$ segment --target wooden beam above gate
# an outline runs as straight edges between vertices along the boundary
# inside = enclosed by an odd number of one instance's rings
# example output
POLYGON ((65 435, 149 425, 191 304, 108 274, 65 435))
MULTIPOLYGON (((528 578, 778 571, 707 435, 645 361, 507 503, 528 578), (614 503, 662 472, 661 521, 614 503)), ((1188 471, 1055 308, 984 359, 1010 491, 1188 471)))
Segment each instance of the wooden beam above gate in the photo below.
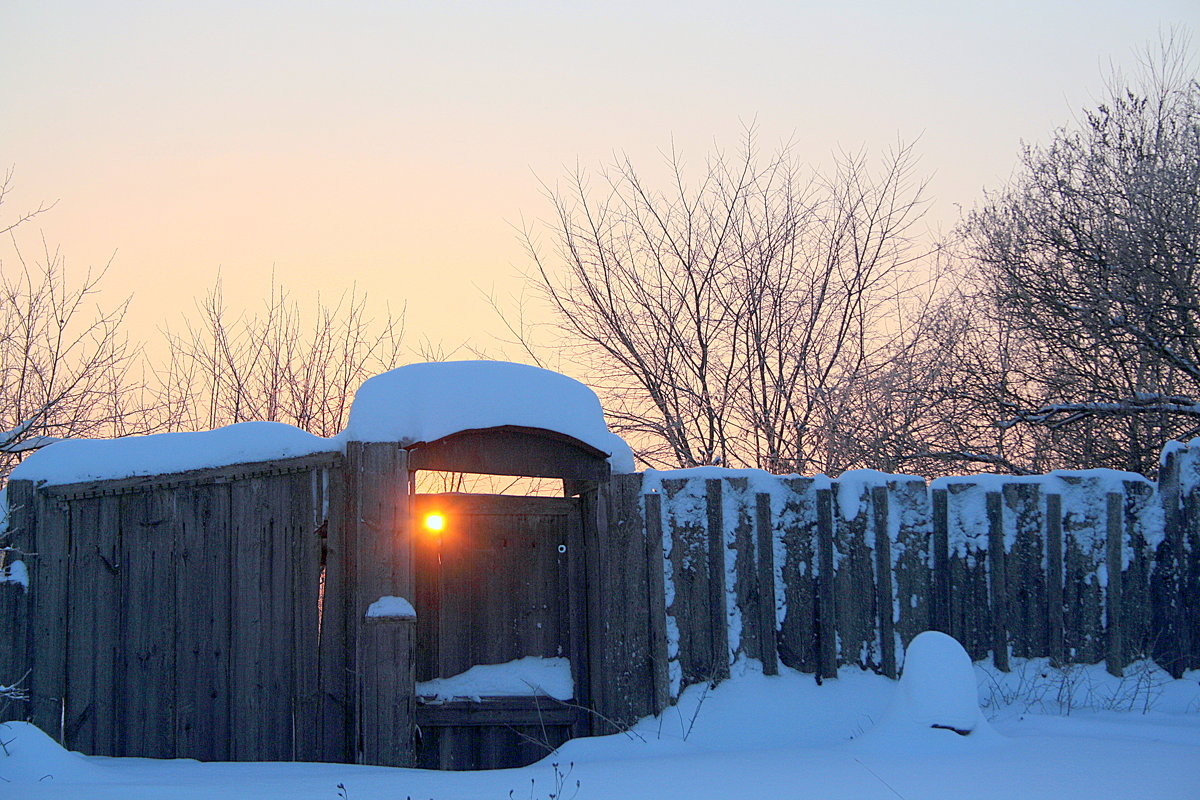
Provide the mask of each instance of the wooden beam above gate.
POLYGON ((546 430, 512 426, 463 431, 429 443, 419 443, 408 447, 408 469, 599 481, 607 479, 610 470, 605 453, 572 437, 546 430))

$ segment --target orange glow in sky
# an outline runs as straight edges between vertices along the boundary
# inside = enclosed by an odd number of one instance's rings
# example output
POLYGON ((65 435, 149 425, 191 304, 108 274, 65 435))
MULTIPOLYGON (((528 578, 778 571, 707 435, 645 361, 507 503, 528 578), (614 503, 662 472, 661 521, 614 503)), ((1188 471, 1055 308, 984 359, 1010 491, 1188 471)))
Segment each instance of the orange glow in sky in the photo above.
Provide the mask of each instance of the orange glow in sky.
POLYGON ((43 201, 59 201, 34 230, 77 271, 111 262, 104 297, 111 305, 132 294, 131 336, 148 341, 166 324, 176 329, 220 272, 231 306, 254 307, 267 292, 272 273, 299 298, 335 299, 354 285, 377 310, 408 308, 408 340, 442 342, 447 352, 468 340, 495 358, 507 355, 493 335, 504 333, 483 295, 518 293, 527 260, 516 230, 554 213, 543 193, 571 169, 605 163, 623 151, 651 175, 673 141, 697 170, 714 144, 735 147, 743 125, 755 121, 765 150, 789 138, 801 160, 821 164, 837 149, 877 151, 914 138, 929 185, 929 222, 944 229, 1014 169, 1022 139, 1037 141, 1099 94, 1101 70, 1109 59, 1126 64, 1167 25, 1200 31, 1200 5, 1191 0, 1047 1, 994 4, 923 2, 489 2, 137 3, 51 0, 8 4, 0 17, 0 167, 15 169, 16 190, 4 203, 12 211, 43 201))
POLYGON ((430 512, 425 515, 423 522, 425 528, 432 533, 439 534, 445 531, 446 525, 446 519, 445 515, 439 512, 430 512))

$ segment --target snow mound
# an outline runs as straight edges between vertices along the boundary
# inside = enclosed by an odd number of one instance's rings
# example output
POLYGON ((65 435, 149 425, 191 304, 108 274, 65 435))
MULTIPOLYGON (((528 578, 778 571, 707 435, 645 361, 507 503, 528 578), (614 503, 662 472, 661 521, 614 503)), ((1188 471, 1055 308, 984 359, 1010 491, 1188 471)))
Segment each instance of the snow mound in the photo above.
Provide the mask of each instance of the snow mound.
POLYGON ((27 783, 46 783, 52 781, 64 781, 71 782, 93 778, 97 770, 84 756, 66 750, 37 727, 27 722, 0 722, 0 742, 4 743, 0 751, 0 785, 5 781, 18 784, 27 783))
POLYGON ((352 404, 348 427, 340 436, 345 441, 382 442, 399 441, 405 446, 421 442, 431 442, 456 433, 508 425, 544 429, 570 436, 607 454, 614 473, 634 472, 633 455, 623 440, 608 430, 598 398, 586 385, 558 373, 528 365, 491 361, 462 361, 412 364, 369 378, 359 389, 352 404))
POLYGON ((927 630, 914 638, 906 650, 903 672, 894 692, 891 704, 878 725, 863 740, 870 742, 930 742, 943 743, 959 740, 987 741, 996 736, 981 712, 974 668, 968 654, 957 640, 941 632, 927 630))
POLYGON ((458 675, 416 683, 416 694, 423 698, 435 698, 443 701, 458 698, 476 699, 491 696, 524 696, 543 695, 560 700, 571 700, 574 695, 574 687, 569 660, 565 658, 545 658, 529 656, 502 664, 477 665, 458 675))
POLYGON ((33 453, 13 470, 9 479, 40 481, 49 484, 64 484, 183 472, 192 470, 302 456, 339 450, 337 444, 284 423, 255 421, 235 424, 209 431, 165 433, 109 439, 59 441, 33 453))

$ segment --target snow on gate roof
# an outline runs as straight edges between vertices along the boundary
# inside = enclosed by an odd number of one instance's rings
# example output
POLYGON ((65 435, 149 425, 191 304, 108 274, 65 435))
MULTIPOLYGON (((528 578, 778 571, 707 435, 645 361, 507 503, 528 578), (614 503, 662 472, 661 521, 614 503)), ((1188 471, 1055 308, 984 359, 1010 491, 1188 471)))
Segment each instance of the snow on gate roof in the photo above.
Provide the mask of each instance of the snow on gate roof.
POLYGON ((280 422, 245 422, 209 431, 159 434, 103 440, 69 440, 57 442, 33 453, 12 471, 11 479, 61 484, 162 474, 339 451, 347 441, 396 441, 405 446, 433 441, 468 430, 507 426, 542 429, 566 435, 608 454, 613 472, 634 472, 633 456, 625 441, 608 431, 598 397, 584 384, 549 370, 515 363, 487 361, 413 363, 368 379, 356 393, 346 431, 328 440, 280 422))

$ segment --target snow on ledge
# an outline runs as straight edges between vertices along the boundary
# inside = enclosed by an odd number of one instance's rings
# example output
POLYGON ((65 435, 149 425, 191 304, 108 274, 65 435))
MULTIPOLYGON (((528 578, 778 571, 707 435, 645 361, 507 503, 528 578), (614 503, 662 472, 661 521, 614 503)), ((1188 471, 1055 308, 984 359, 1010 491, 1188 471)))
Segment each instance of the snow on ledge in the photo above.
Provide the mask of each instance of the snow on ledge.
POLYGON ((209 431, 167 433, 109 439, 83 439, 59 441, 35 452, 19 464, 10 475, 10 480, 29 480, 51 484, 62 484, 174 473, 244 463, 251 463, 338 451, 338 444, 281 422, 244 422, 209 431))
POLYGON ((477 699, 490 696, 545 696, 564 701, 573 699, 574 689, 569 660, 565 658, 545 658, 529 656, 502 664, 477 665, 458 675, 416 683, 416 694, 427 700, 477 699))
POLYGON ((504 426, 540 428, 569 436, 608 454, 614 473, 634 472, 633 456, 626 442, 608 430, 598 398, 589 387, 565 375, 529 365, 495 361, 460 361, 410 364, 370 378, 358 389, 351 410, 347 429, 338 437, 345 441, 382 442, 400 441, 403 445, 434 441, 463 431, 504 426))
POLYGON ((370 619, 385 619, 389 618, 408 619, 416 619, 415 609, 406 598, 388 595, 382 597, 371 603, 366 612, 365 616, 370 619))

